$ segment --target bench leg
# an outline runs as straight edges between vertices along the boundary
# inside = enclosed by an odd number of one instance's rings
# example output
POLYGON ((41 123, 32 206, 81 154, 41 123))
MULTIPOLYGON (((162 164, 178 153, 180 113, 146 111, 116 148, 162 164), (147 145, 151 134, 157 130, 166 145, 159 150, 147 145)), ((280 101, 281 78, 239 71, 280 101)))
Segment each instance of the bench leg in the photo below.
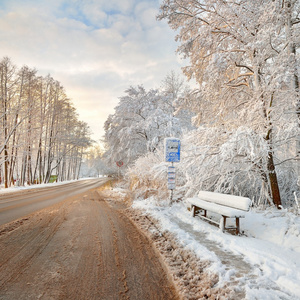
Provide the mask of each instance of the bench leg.
POLYGON ((226 228, 226 221, 227 217, 226 216, 222 216, 223 218, 222 231, 224 232, 226 228))
POLYGON ((191 208, 192 217, 195 217, 195 207, 193 204, 191 208))
POLYGON ((236 218, 236 235, 238 235, 240 230, 239 218, 236 218))

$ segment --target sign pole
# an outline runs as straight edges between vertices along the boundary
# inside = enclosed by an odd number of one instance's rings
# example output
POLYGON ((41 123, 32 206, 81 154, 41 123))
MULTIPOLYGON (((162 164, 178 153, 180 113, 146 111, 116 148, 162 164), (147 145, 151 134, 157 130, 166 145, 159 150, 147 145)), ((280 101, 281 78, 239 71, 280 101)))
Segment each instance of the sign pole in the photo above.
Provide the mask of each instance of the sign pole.
POLYGON ((174 191, 176 184, 176 175, 175 171, 174 162, 180 162, 180 152, 181 144, 180 139, 170 137, 172 138, 165 138, 164 142, 165 146, 165 161, 167 162, 171 162, 171 166, 168 167, 168 189, 171 191, 170 196, 170 202, 174 201, 173 200, 173 197, 174 191))
MULTIPOLYGON (((171 204, 173 200, 173 193, 174 189, 171 189, 171 193, 170 198, 171 204)), ((174 167, 174 161, 173 163, 172 161, 171 166, 174 167)), ((174 169, 175 169, 176 168, 174 168, 174 169)), ((175 188, 175 187, 174 186, 174 188, 175 188)))

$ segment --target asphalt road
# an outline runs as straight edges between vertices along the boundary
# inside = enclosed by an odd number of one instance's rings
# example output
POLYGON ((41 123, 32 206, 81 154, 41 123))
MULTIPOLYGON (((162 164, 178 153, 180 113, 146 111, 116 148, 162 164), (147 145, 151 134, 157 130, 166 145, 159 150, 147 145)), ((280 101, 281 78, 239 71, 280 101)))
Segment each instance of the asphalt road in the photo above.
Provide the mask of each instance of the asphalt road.
POLYGON ((55 188, 22 195, 25 199, 20 199, 21 195, 16 195, 9 199, 3 200, 2 213, 20 210, 19 214, 24 214, 27 206, 44 204, 48 206, 9 223, 0 226, 0 300, 32 299, 57 300, 115 300, 119 299, 144 300, 180 300, 176 289, 160 256, 150 239, 141 232, 126 214, 127 205, 118 195, 114 197, 103 193, 105 182, 98 180, 85 182, 79 182, 55 188), (54 205, 52 201, 57 201, 54 205))
POLYGON ((31 189, 25 189, 14 192, 6 193, 0 193, 0 226, 23 217, 27 215, 52 205, 62 201, 67 198, 100 186, 109 180, 108 178, 102 178, 98 179, 90 179, 71 182, 63 184, 31 189))

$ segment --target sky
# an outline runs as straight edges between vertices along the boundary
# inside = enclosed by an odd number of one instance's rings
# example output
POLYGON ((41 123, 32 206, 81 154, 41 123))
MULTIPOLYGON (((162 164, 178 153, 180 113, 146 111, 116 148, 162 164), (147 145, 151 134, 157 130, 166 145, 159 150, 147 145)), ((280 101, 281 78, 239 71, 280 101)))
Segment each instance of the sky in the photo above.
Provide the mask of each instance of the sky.
POLYGON ((93 133, 92 138, 99 141, 104 133, 103 125, 109 114, 114 114, 114 108, 118 103, 118 98, 124 95, 124 91, 129 87, 141 84, 147 89, 160 87, 163 79, 172 71, 180 74, 183 63, 176 51, 175 33, 169 27, 166 21, 157 21, 156 17, 162 0, 37 0, 0 0, 0 60, 7 55, 19 68, 24 65, 37 69, 39 75, 45 76, 49 74, 63 85, 77 110, 80 119, 88 124, 93 133))

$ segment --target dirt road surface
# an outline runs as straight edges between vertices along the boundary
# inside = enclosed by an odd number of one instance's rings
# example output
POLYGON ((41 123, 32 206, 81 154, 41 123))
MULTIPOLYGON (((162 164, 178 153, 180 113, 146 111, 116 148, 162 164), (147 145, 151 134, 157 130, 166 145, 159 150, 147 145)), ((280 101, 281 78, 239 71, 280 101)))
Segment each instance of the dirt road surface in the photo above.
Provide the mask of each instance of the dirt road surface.
POLYGON ((139 300, 154 299, 178 299, 177 293, 149 239, 141 232, 123 212, 124 206, 123 202, 115 200, 106 201, 100 190, 94 189, 79 195, 74 196, 62 202, 31 214, 26 217, 10 223, 0 226, 0 300, 31 299, 80 299, 84 300, 95 299, 135 299, 139 300))

